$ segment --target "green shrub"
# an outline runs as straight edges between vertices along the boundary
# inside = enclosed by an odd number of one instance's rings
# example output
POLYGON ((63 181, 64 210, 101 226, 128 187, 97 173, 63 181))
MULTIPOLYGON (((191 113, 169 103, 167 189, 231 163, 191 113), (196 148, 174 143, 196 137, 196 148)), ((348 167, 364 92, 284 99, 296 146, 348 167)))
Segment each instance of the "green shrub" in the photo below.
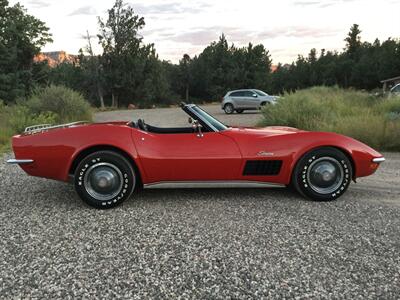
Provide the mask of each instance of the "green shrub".
POLYGON ((37 91, 25 102, 20 99, 16 105, 6 106, 0 99, 0 153, 9 149, 9 143, 12 136, 17 133, 21 133, 26 127, 38 124, 53 124, 77 121, 80 120, 92 120, 92 112, 90 106, 80 94, 68 88, 60 86, 51 86, 37 91))
POLYGON ((395 113, 400 114, 400 97, 393 97, 391 98, 382 100, 377 107, 378 110, 384 113, 395 113))
POLYGON ((23 131, 26 127, 38 124, 55 124, 57 119, 57 114, 50 112, 45 112, 38 114, 32 114, 29 109, 25 106, 15 105, 16 106, 11 106, 6 109, 8 116, 7 122, 8 128, 11 128, 14 132, 18 133, 23 131))
POLYGON ((28 107, 19 105, 5 106, 0 102, 0 153, 4 152, 4 151, 9 149, 9 143, 12 136, 17 133, 21 133, 26 127, 37 124, 55 124, 57 118, 56 114, 49 112, 41 113, 37 115, 31 113, 28 107))
POLYGON ((371 146, 381 150, 400 150, 400 97, 388 99, 375 97, 363 92, 352 90, 346 90, 335 87, 331 88, 325 87, 315 87, 309 89, 298 91, 294 93, 287 93, 280 99, 276 105, 267 106, 263 110, 264 119, 259 124, 263 126, 280 125, 295 127, 307 130, 320 131, 330 131, 340 133, 360 140, 371 146))
POLYGON ((36 91, 28 100, 25 104, 33 114, 39 115, 48 112, 54 113, 56 117, 56 122, 59 123, 70 122, 82 120, 92 120, 92 114, 90 106, 81 94, 63 86, 51 86, 36 91))
POLYGON ((9 139, 13 132, 12 129, 7 126, 7 118, 6 120, 7 115, 5 111, 5 106, 1 100, 0 101, 0 154, 8 148, 9 139))
POLYGON ((345 135, 350 136, 358 140, 366 142, 370 146, 375 148, 380 149, 384 147, 385 139, 385 125, 386 121, 384 116, 370 114, 368 115, 357 115, 342 117, 338 119, 334 127, 329 131, 334 131, 345 135))

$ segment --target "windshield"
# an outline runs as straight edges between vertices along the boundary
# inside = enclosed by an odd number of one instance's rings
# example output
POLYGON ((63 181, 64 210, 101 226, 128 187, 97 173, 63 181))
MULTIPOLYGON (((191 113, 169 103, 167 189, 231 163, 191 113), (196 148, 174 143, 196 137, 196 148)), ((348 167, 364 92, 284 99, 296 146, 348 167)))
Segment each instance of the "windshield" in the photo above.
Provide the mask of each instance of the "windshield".
POLYGON ((396 93, 400 92, 400 84, 399 84, 395 86, 394 86, 391 91, 392 93, 396 93))
POLYGON ((260 90, 253 90, 260 96, 267 96, 269 95, 264 92, 260 90))
POLYGON ((203 120, 211 125, 216 129, 219 131, 222 131, 227 129, 227 126, 226 126, 222 123, 209 114, 199 107, 197 106, 193 106, 192 108, 195 113, 199 115, 203 120))

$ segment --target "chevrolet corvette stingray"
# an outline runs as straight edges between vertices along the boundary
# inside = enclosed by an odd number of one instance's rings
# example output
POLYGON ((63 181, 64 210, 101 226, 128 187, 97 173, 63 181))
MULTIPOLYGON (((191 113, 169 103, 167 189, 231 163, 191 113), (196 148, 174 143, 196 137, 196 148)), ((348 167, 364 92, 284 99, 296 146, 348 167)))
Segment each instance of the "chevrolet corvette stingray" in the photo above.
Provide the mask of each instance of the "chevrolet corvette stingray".
POLYGON ((294 128, 277 126, 262 128, 228 127, 196 105, 183 103, 181 107, 188 116, 190 125, 186 127, 164 128, 146 124, 144 120, 97 123, 78 122, 54 126, 46 124, 28 127, 25 132, 12 138, 12 144, 15 158, 7 161, 12 164, 18 164, 27 174, 56 180, 73 182, 78 195, 88 204, 97 208, 110 208, 120 204, 131 196, 133 192, 147 186, 160 183, 201 182, 229 182, 252 183, 257 182, 292 187, 305 197, 319 201, 327 201, 336 199, 345 193, 352 180, 373 174, 385 159, 382 155, 365 144, 346 136, 328 132, 311 132, 294 128))

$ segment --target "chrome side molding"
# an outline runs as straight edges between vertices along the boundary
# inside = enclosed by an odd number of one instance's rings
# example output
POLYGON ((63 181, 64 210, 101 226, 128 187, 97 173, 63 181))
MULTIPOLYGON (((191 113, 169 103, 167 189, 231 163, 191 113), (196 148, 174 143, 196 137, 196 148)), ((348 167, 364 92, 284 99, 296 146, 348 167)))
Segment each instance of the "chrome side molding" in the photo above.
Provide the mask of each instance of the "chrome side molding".
POLYGON ((379 157, 381 158, 374 158, 372 161, 372 162, 377 163, 381 163, 385 161, 385 158, 383 157, 379 157))
POLYGON ((8 159, 7 162, 9 164, 30 164, 34 162, 34 160, 30 159, 8 159))
POLYGON ((282 188, 286 186, 282 184, 253 181, 237 180, 229 181, 216 181, 165 181, 152 183, 148 184, 144 184, 144 188, 159 188, 163 189, 174 188, 282 188))

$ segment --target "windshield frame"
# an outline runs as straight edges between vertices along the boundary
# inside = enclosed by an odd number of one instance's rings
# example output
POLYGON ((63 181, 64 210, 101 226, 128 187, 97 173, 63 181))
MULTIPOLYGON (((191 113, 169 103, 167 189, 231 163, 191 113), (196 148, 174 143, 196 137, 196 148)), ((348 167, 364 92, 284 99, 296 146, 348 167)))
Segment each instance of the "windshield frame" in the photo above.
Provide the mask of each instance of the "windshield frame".
POLYGON ((260 96, 264 96, 262 97, 270 96, 268 94, 260 90, 255 89, 254 91, 253 89, 254 92, 260 96))
POLYGON ((200 107, 194 104, 189 104, 182 107, 185 112, 191 117, 197 120, 201 123, 201 125, 207 128, 211 131, 215 132, 219 132, 224 131, 228 129, 228 126, 227 126, 217 119, 200 107))

